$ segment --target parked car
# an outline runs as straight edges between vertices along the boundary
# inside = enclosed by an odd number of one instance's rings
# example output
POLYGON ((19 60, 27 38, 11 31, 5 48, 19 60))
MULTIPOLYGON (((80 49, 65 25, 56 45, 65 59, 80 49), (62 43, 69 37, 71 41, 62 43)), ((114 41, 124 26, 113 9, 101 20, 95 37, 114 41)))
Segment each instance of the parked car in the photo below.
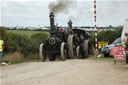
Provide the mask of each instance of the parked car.
POLYGON ((109 55, 113 47, 122 45, 121 38, 117 38, 112 44, 105 46, 102 48, 101 47, 101 51, 104 55, 104 57, 109 57, 109 55))

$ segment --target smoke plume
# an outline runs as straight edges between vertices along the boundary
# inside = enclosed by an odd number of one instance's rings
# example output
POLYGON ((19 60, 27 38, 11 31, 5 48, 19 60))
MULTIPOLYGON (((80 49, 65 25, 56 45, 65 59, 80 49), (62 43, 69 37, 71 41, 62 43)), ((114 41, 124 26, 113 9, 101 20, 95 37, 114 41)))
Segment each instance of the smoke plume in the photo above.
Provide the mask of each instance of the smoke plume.
POLYGON ((51 2, 49 5, 50 12, 54 12, 55 14, 60 13, 68 13, 68 10, 76 5, 76 0, 58 0, 55 2, 51 2))

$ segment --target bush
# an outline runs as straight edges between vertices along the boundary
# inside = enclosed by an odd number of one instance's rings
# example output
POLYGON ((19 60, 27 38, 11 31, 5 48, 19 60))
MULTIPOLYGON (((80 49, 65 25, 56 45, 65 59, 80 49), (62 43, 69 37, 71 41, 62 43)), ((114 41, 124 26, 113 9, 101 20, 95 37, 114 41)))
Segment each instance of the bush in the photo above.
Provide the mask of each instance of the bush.
POLYGON ((4 28, 5 27, 0 27, 0 35, 4 41, 5 39, 6 41, 7 37, 6 32, 4 28))
POLYGON ((39 53, 39 48, 40 44, 45 42, 48 36, 48 34, 44 33, 38 33, 33 35, 32 35, 30 39, 31 41, 31 49, 32 53, 39 53))
POLYGON ((11 32, 5 32, 7 31, 3 28, 5 27, 0 27, 0 34, 5 43, 4 55, 3 60, 4 61, 11 62, 15 62, 13 63, 17 62, 25 60, 23 59, 27 60, 25 59, 32 60, 36 60, 40 59, 39 56, 39 47, 41 43, 44 43, 49 35, 47 32, 38 33, 34 34, 30 37, 23 35, 11 32))
POLYGON ((43 44, 46 39, 47 39, 48 35, 49 34, 43 33, 38 33, 31 36, 31 38, 28 37, 24 35, 22 35, 15 33, 6 33, 7 37, 5 45, 6 47, 7 48, 3 51, 6 53, 12 53, 17 51, 21 53, 26 57, 30 54, 33 53, 34 54, 39 52, 39 46, 42 42, 43 44))
MULTIPOLYGON (((99 32, 97 36, 98 41, 106 41, 110 44, 117 38, 121 37, 122 29, 124 27, 120 26, 115 28, 116 30, 115 31, 109 30, 99 32)), ((95 35, 93 33, 90 38, 90 41, 95 48, 95 35)))
POLYGON ((17 51, 22 53, 25 57, 29 54, 30 48, 30 41, 26 36, 17 34, 15 33, 8 33, 7 36, 8 34, 8 39, 6 45, 6 53, 9 53, 12 52, 10 53, 15 52, 17 51))

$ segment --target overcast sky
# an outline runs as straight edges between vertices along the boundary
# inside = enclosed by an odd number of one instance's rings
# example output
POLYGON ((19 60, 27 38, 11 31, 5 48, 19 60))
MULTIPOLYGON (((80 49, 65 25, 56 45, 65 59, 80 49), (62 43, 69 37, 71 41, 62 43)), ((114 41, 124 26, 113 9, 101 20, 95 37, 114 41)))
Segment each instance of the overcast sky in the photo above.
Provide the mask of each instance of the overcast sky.
MULTIPOLYGON (((42 26, 49 26, 49 12, 50 12, 48 7, 51 2, 56 2, 56 0, 1 0, 0 4, 1 4, 0 10, 1 12, 0 25, 5 26, 16 26, 16 25, 28 27, 38 27, 39 25, 42 26)), ((115 26, 123 25, 125 19, 128 19, 128 0, 97 0, 97 25, 100 26, 106 26, 110 25, 115 26)), ((70 7, 70 8, 65 11, 67 12, 62 12, 58 14, 55 15, 55 22, 58 23, 59 26, 67 26, 67 23, 70 18, 73 22, 73 25, 76 26, 94 26, 94 14, 93 10, 94 4, 93 0, 73 0, 76 2, 74 3, 69 3, 74 5, 70 7)))

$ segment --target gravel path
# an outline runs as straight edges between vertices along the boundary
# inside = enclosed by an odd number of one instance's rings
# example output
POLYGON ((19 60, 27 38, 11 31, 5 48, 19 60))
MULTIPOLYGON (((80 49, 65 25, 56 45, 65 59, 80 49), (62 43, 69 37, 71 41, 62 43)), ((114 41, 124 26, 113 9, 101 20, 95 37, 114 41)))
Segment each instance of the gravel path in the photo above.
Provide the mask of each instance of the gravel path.
POLYGON ((85 60, 69 60, 62 62, 64 61, 48 62, 31 62, 19 64, 17 64, 9 66, 4 66, 0 67, 1 72, 0 73, 2 73, 1 76, 0 80, 1 85, 128 85, 128 65, 122 64, 120 64, 114 65, 113 62, 108 61, 96 61, 88 59, 83 59, 85 60))

